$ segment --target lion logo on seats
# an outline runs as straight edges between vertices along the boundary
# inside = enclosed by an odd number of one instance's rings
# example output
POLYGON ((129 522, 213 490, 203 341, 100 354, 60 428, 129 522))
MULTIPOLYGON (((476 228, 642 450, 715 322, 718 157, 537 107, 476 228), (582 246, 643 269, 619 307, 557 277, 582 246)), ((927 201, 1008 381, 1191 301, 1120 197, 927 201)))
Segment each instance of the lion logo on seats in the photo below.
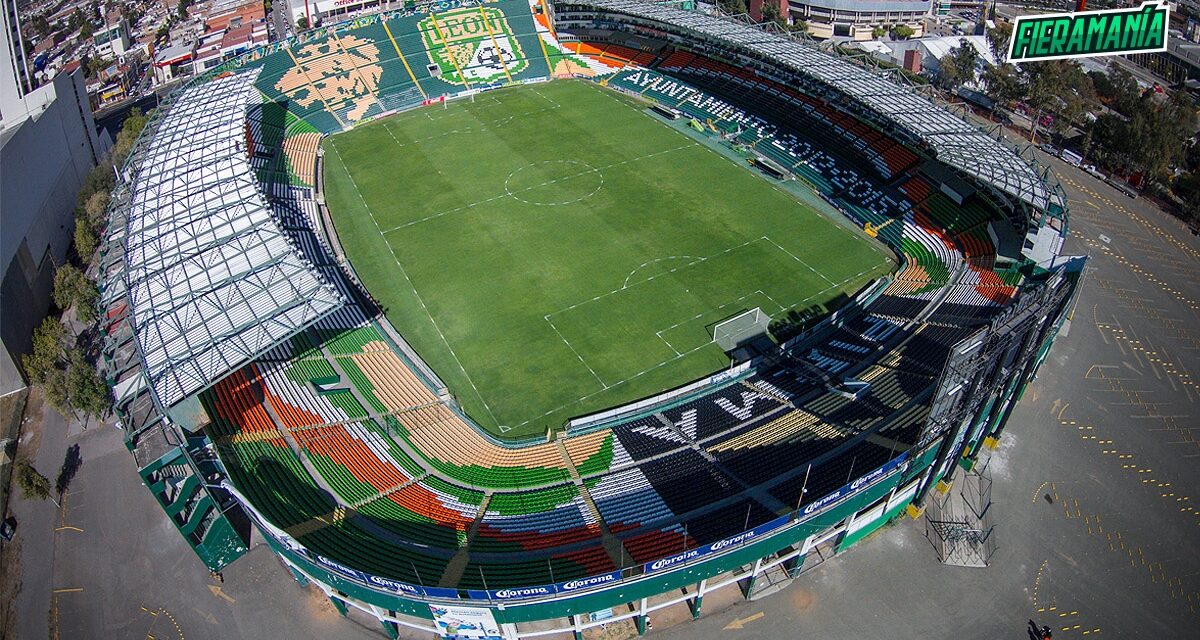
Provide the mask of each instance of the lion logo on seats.
POLYGON ((352 35, 333 36, 321 41, 301 46, 292 54, 296 62, 276 83, 276 88, 305 108, 321 101, 327 109, 348 121, 355 122, 364 118, 372 106, 378 103, 375 94, 383 71, 379 61, 379 48, 373 41, 352 35))
POLYGON ((467 86, 488 84, 509 79, 526 68, 528 63, 517 39, 511 30, 503 12, 495 8, 468 7, 425 18, 417 24, 430 62, 439 68, 441 81, 467 86))

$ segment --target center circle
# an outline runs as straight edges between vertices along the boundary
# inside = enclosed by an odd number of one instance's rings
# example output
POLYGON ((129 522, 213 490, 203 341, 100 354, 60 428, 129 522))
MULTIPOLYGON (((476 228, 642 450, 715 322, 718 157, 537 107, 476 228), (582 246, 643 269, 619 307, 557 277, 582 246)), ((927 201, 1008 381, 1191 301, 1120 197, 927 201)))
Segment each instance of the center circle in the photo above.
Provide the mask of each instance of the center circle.
POLYGON ((529 164, 512 171, 505 181, 505 191, 508 196, 523 203, 539 206, 556 206, 577 203, 594 195, 603 187, 604 177, 600 170, 584 162, 576 160, 549 160, 529 164))

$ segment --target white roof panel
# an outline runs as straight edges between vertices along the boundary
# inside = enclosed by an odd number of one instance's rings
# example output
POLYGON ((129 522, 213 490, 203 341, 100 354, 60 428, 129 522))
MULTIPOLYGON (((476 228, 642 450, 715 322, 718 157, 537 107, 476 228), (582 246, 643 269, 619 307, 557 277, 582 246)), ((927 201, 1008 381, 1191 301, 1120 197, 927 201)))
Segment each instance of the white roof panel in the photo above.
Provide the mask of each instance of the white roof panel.
POLYGON ((202 389, 344 303, 344 299, 306 263, 277 224, 258 186, 247 156, 245 137, 245 107, 255 94, 255 71, 186 87, 177 94, 141 154, 136 175, 131 182, 131 199, 124 237, 124 285, 132 308, 131 319, 142 359, 144 373, 161 405, 167 407, 202 389))

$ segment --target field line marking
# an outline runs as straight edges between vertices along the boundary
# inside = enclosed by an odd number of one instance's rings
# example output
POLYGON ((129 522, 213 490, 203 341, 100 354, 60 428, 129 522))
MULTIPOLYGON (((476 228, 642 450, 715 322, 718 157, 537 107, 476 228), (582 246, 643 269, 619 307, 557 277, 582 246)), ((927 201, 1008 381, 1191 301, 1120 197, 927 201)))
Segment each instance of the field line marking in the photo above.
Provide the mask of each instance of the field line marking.
POLYGON ((663 330, 655 331, 655 335, 663 342, 678 356, 680 353, 666 338, 661 335, 663 330))
POLYGON ((598 376, 594 370, 584 359, 565 337, 552 321, 548 315, 543 317, 550 325, 555 332, 560 338, 576 356, 579 361, 586 367, 593 376, 602 386, 604 391, 610 387, 598 376))
POLYGON ((648 261, 641 264, 630 272, 625 279, 621 288, 623 289, 628 287, 630 278, 640 270, 645 267, 662 261, 681 259, 689 259, 694 260, 699 259, 695 256, 687 255, 672 255, 648 261))
POLYGON ((482 404, 491 416, 494 422, 499 423, 486 401, 465 369, 456 353, 450 345, 426 304, 396 254, 394 249, 384 236, 376 218, 361 193, 356 182, 346 166, 335 143, 330 144, 338 158, 339 162, 350 181, 364 208, 379 232, 402 275, 408 284, 442 341, 460 369, 482 404))
POLYGON ((535 94, 549 102, 553 105, 552 109, 558 109, 562 105, 550 97, 546 96, 536 89, 531 89, 531 92, 535 94))
POLYGON ((655 275, 643 280, 635 282, 631 285, 625 284, 620 287, 552 312, 546 315, 553 316, 625 290, 633 286, 637 286, 651 281, 662 276, 676 272, 725 254, 762 240, 762 238, 756 238, 725 249, 717 253, 697 258, 686 264, 655 275))
POLYGON ((514 191, 506 190, 505 193, 472 203, 416 219, 389 229, 380 231, 384 235, 421 223, 509 197, 514 193, 522 193, 570 179, 593 173, 597 173, 607 169, 698 146, 698 143, 692 143, 624 160, 600 167, 594 167, 572 174, 560 177, 538 184, 514 191))
POLYGON ((824 280, 829 284, 835 284, 831 280, 822 273, 814 268, 806 262, 788 250, 772 240, 767 235, 762 238, 791 257, 796 261, 824 280))

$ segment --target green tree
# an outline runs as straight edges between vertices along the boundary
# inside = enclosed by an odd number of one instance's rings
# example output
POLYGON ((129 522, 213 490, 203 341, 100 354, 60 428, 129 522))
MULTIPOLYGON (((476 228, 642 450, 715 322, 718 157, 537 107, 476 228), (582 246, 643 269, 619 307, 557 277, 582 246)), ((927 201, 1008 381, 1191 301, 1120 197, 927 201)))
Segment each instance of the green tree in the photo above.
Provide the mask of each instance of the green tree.
POLYGON ((901 24, 896 26, 892 30, 892 34, 894 38, 903 40, 912 37, 915 33, 914 29, 906 25, 901 24))
POLYGON ((77 212, 85 209, 90 199, 98 192, 108 192, 115 184, 115 176, 109 163, 103 162, 95 166, 86 174, 77 196, 76 206, 77 212))
POLYGON ((41 384, 42 390, 47 403, 54 409, 64 416, 73 414, 69 402, 67 374, 66 369, 54 368, 48 372, 41 384))
POLYGON ((1121 65, 1110 65, 1107 72, 1094 71, 1088 74, 1092 81, 1098 98, 1110 108, 1127 116, 1131 115, 1138 109, 1142 91, 1133 75, 1121 65))
POLYGON ((996 27, 987 30, 986 37, 991 51, 995 60, 1000 61, 1006 60, 1013 26, 1011 22, 997 23, 996 27))
POLYGON ((89 325, 96 319, 95 305, 99 295, 96 285, 80 270, 71 264, 65 264, 57 269, 54 278, 53 297, 55 304, 61 309, 65 309, 74 305, 77 319, 89 325))
POLYGON ((782 13, 777 5, 769 3, 769 0, 764 0, 761 10, 762 16, 764 22, 772 22, 786 30, 788 29, 787 17, 786 14, 782 13))
POLYGON ((58 370, 63 359, 65 340, 65 330, 59 319, 47 316, 33 332, 33 344, 31 353, 22 356, 22 363, 27 374, 34 383, 43 383, 54 371, 58 370))
POLYGON ((748 13, 748 6, 745 0, 717 0, 718 7, 727 13, 735 15, 744 14, 748 13))
POLYGON ((47 18, 43 15, 39 14, 31 20, 30 25, 36 35, 43 37, 47 36, 52 30, 47 18))
POLYGON ((22 489, 22 497, 26 499, 43 500, 50 498, 50 483, 47 477, 38 472, 28 460, 22 457, 17 459, 14 466, 14 475, 17 485, 22 489))
POLYGON ((959 46, 949 50, 946 55, 940 57, 937 78, 938 85, 946 90, 951 91, 964 84, 974 81, 975 77, 976 64, 979 58, 978 52, 966 39, 962 39, 959 46))
POLYGON ((85 357, 81 349, 72 349, 68 355, 68 365, 66 383, 68 403, 71 408, 86 416, 101 418, 111 409, 111 396, 106 382, 97 372, 95 368, 85 357))
POLYGON ((84 206, 84 212, 87 218, 95 225, 103 221, 107 211, 111 198, 107 190, 102 190, 94 193, 87 201, 84 206))
POLYGON ((133 109, 129 114, 124 122, 111 151, 112 163, 117 167, 123 166, 145 126, 150 120, 137 109, 133 109))
POLYGON ((1195 106, 1183 91, 1171 92, 1165 101, 1151 94, 1143 97, 1130 107, 1133 112, 1126 117, 1111 113, 1101 115, 1095 124, 1094 144, 1097 154, 1105 165, 1124 173, 1143 173, 1147 179, 1166 184, 1174 166, 1187 165, 1187 151, 1184 145, 1190 133, 1196 130, 1195 106))
POLYGON ((75 9, 68 17, 67 25, 69 30, 73 31, 81 28, 87 21, 87 19, 82 10, 77 7, 75 9))
POLYGON ((75 227, 73 236, 73 240, 76 251, 82 260, 88 262, 94 254, 98 247, 99 240, 96 233, 91 227, 87 218, 83 216, 77 216, 75 222, 75 227))
POLYGON ((985 88, 985 93, 995 102, 1002 105, 1006 105, 1022 97, 1025 92, 1023 80, 1017 68, 1010 64, 988 66, 980 76, 985 88))
POLYGON ((296 20, 297 31, 303 31, 309 29, 309 21, 307 16, 302 16, 296 20))
POLYGON ((1022 63, 1021 68, 1025 78, 1026 102, 1034 107, 1033 122, 1031 129, 1031 141, 1036 141, 1036 135, 1042 116, 1047 113, 1057 114, 1062 122, 1056 120, 1055 127, 1062 131, 1072 123, 1078 123, 1081 114, 1090 109, 1095 101, 1095 92, 1090 79, 1075 61, 1067 60, 1022 63))

